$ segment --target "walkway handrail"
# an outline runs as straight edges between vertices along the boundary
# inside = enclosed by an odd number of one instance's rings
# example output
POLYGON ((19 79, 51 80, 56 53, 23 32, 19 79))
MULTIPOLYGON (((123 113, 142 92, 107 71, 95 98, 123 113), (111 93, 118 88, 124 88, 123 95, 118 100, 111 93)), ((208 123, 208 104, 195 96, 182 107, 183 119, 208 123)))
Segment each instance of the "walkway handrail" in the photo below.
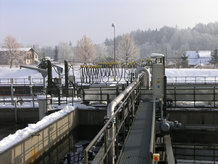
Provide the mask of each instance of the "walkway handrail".
MULTIPOLYGON (((85 149, 84 152, 84 164, 88 164, 89 156, 89 152, 96 143, 104 136, 104 154, 102 155, 97 163, 103 163, 104 160, 109 161, 109 163, 113 163, 114 159, 110 159, 115 157, 114 154, 111 158, 110 154, 112 150, 112 155, 114 153, 113 149, 115 149, 114 144, 116 141, 118 144, 118 136, 120 131, 125 133, 125 122, 129 117, 130 119, 130 114, 132 114, 131 120, 132 119, 134 118, 135 110, 135 103, 139 103, 140 89, 142 83, 142 79, 145 74, 143 71, 141 74, 140 73, 137 79, 136 79, 117 97, 108 105, 107 116, 108 120, 101 130, 85 149), (124 113, 127 112, 128 114, 124 113)), ((119 149, 116 153, 120 151, 119 149)), ((127 133, 126 135, 124 134, 126 138, 127 133)))

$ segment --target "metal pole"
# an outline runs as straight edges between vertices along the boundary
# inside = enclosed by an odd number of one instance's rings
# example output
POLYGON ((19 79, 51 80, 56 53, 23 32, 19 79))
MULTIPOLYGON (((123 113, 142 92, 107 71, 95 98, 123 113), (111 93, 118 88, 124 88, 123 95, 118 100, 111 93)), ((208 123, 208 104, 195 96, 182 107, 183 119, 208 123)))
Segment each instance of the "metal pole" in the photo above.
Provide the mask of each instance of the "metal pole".
POLYGON ((15 121, 16 125, 18 122, 17 109, 17 99, 14 103, 15 107, 14 111, 15 109, 15 121))
POLYGON ((30 94, 32 97, 33 108, 35 108, 34 99, 33 90, 32 81, 32 77, 30 75, 28 78, 30 83, 29 88, 30 86, 30 94))
POLYGON ((68 77, 68 70, 69 72, 68 67, 68 63, 65 59, 64 63, 65 69, 65 91, 66 97, 69 97, 69 92, 68 91, 69 85, 68 80, 69 82, 68 77))
POLYGON ((13 89, 14 79, 12 78, 10 79, 11 85, 11 104, 14 105, 14 87, 13 89))
POLYGON ((166 96, 167 90, 166 91, 167 87, 167 78, 165 75, 163 79, 164 79, 164 93, 163 104, 164 102, 163 107, 163 117, 166 118, 166 106, 167 98, 167 94, 166 96))
POLYGON ((48 59, 47 61, 47 65, 48 73, 48 83, 47 90, 47 94, 51 95, 52 93, 52 68, 51 63, 48 59))
POLYGON ((115 26, 113 22, 112 26, 114 29, 114 81, 116 81, 116 63, 115 65, 116 61, 116 47, 115 34, 115 26))

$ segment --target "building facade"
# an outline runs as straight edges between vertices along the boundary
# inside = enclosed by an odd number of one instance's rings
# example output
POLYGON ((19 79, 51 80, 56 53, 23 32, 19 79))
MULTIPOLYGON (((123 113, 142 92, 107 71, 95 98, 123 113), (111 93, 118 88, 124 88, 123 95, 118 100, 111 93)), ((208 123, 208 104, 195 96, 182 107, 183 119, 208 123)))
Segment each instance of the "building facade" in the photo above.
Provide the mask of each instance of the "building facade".
MULTIPOLYGON (((38 64, 38 53, 32 48, 19 48, 14 51, 16 53, 16 57, 12 60, 17 61, 14 63, 18 64, 22 64, 33 65, 38 64)), ((10 64, 10 50, 6 48, 0 48, 0 65, 6 65, 10 64)))

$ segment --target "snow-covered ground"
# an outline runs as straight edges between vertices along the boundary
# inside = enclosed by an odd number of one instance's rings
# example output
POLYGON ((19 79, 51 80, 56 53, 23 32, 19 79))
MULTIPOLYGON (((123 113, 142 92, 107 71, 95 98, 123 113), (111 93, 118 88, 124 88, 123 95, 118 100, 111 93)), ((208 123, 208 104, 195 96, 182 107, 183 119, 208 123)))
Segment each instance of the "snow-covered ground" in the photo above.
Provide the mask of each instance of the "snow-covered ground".
POLYGON ((165 72, 167 77, 178 77, 187 76, 191 77, 198 76, 217 76, 218 78, 218 69, 166 69, 165 72))
MULTIPOLYGON (((41 74, 38 72, 37 71, 24 68, 20 69, 21 68, 11 68, 11 69, 7 66, 1 66, 0 69, 0 78, 28 78, 28 76, 31 76, 33 78, 42 78, 41 74)), ((174 69, 170 68, 172 69, 166 69, 166 76, 172 77, 181 76, 218 76, 218 69, 174 69)), ((79 69, 78 65, 74 70, 75 76, 78 78, 80 78, 79 69)), ((53 77, 58 77, 58 75, 54 69, 53 70, 53 77)), ((70 71, 70 74, 72 74, 72 71, 70 71)))

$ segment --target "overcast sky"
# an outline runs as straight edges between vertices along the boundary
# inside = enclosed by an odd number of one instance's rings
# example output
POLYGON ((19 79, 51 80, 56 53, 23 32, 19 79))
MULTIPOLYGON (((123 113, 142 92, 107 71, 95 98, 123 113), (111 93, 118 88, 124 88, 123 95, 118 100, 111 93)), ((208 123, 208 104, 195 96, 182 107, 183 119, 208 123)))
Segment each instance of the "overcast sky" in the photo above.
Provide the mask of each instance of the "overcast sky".
POLYGON ((85 33, 96 44, 103 42, 107 38, 113 38, 113 29, 111 25, 114 22, 116 29, 116 35, 121 35, 137 29, 146 30, 149 28, 154 29, 158 29, 165 25, 168 26, 181 28, 192 27, 198 23, 206 23, 218 21, 218 0, 0 0, 0 44, 7 35, 11 35, 24 45, 38 44, 42 46, 48 45, 53 46, 61 42, 67 42, 71 41, 74 46, 79 41, 85 33))

